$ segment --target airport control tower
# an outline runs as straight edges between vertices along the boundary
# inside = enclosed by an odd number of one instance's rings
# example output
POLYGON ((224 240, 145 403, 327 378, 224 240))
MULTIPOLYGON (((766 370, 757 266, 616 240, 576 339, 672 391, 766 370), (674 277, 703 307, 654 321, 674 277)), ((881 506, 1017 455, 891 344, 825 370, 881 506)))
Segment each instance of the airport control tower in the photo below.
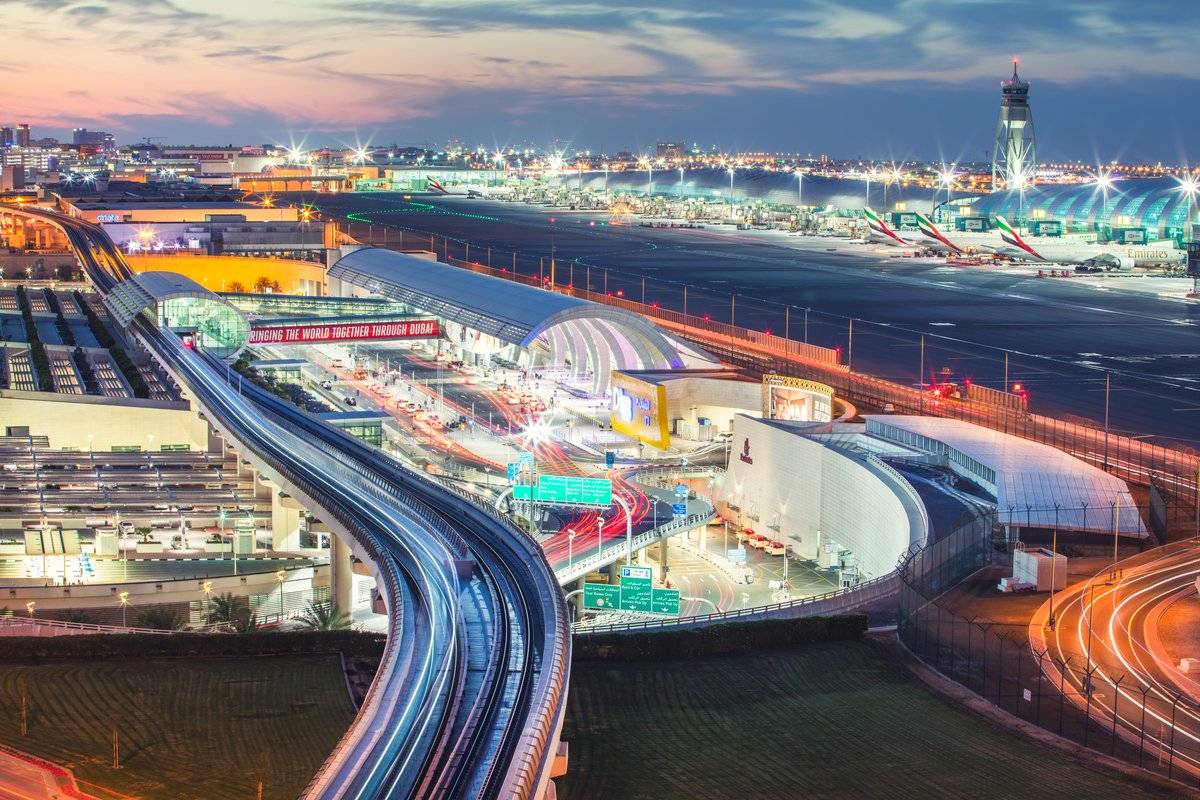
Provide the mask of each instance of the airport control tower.
POLYGON ((1001 82, 1001 104, 996 127, 992 166, 993 189, 998 188, 1001 184, 1010 189, 1020 188, 1032 176, 1036 157, 1036 142, 1032 114, 1028 100, 1030 84, 1018 76, 1018 60, 1014 58, 1012 78, 1001 82))

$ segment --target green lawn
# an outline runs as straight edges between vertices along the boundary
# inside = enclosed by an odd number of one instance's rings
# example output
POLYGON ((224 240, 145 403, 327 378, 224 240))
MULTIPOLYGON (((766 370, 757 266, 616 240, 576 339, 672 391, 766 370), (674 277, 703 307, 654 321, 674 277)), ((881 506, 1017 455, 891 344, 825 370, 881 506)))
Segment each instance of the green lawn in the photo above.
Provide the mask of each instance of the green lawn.
POLYGON ((93 662, 50 662, 42 664, 0 664, 0 741, 73 769, 83 788, 105 798, 126 795, 145 800, 255 800, 260 779, 266 800, 294 800, 354 717, 337 656, 291 656, 236 659, 115 659, 93 662), (29 735, 19 736, 22 686, 26 694, 29 711, 29 735), (119 729, 121 769, 112 769, 112 728, 119 729))
POLYGON ((570 745, 569 773, 557 783, 563 800, 783 798, 857 799, 1028 798, 1135 800, 1176 795, 1150 788, 1044 749, 941 700, 894 663, 883 646, 868 641, 809 645, 780 653, 651 664, 575 663, 572 672, 569 710, 563 737, 570 745))

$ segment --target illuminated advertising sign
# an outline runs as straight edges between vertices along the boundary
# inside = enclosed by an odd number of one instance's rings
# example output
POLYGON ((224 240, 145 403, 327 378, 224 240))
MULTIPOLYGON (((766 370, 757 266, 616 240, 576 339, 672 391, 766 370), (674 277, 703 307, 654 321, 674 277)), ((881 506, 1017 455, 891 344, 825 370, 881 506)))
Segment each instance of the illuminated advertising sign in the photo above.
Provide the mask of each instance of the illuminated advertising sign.
POLYGON ((610 392, 611 406, 610 418, 613 430, 659 449, 666 449, 670 444, 669 423, 667 412, 666 387, 619 371, 612 371, 610 392))
POLYGON ((381 322, 369 322, 349 324, 317 324, 255 327, 250 332, 248 344, 255 345, 314 344, 352 340, 436 338, 440 333, 437 319, 412 319, 381 322))
POLYGON ((807 422, 827 422, 832 420, 832 409, 833 391, 831 387, 814 381, 778 375, 765 375, 763 379, 763 417, 770 419, 807 422))

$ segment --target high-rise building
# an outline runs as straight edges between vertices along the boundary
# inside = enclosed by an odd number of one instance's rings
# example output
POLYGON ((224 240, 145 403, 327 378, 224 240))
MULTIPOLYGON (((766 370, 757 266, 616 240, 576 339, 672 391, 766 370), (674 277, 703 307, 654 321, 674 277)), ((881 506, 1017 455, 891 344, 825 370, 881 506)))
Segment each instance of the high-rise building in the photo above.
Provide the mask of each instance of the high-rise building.
POLYGON ((85 128, 77 128, 73 130, 73 144, 84 146, 97 147, 103 150, 112 149, 115 145, 115 138, 111 133, 100 131, 91 131, 85 128))
POLYGON ((992 180, 994 189, 1002 184, 1008 189, 1019 189, 1031 179, 1036 161, 1036 141, 1032 113, 1028 99, 1030 84, 1018 77, 1018 61, 1014 58, 1012 78, 1001 82, 1001 103, 996 128, 992 164, 992 180))
POLYGON ((662 159, 678 159, 683 156, 687 144, 683 142, 671 142, 661 141, 656 143, 656 157, 662 159))
POLYGON ((14 130, 10 127, 0 127, 0 147, 11 147, 14 143, 14 130))
POLYGON ((29 124, 19 124, 16 129, 15 136, 15 145, 21 147, 29 147, 31 142, 31 132, 29 124))

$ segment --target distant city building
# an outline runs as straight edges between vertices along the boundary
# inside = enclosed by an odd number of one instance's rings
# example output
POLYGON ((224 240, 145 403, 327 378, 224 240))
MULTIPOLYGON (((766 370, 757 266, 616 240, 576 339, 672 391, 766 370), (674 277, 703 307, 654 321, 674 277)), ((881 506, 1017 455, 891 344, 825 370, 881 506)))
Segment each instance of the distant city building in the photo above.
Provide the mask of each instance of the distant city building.
POLYGON ((1001 82, 1001 103, 995 133, 995 139, 992 160, 992 177, 993 187, 999 187, 1001 183, 1007 188, 1018 189, 1025 185, 1033 175, 1036 161, 1036 141, 1031 108, 1028 99, 1030 84, 1018 76, 1018 61, 1014 59, 1012 79, 1001 82))
POLYGON ((58 150, 36 147, 21 147, 13 145, 0 151, 0 166, 18 165, 24 168, 26 172, 44 172, 55 169, 58 165, 58 150))
POLYGON ((115 138, 113 134, 101 131, 91 131, 85 128, 77 128, 73 130, 73 144, 86 147, 96 147, 102 150, 111 149, 115 147, 115 138))
POLYGON ((16 146, 23 147, 29 147, 31 142, 31 133, 29 124, 19 124, 16 129, 14 142, 16 146))
POLYGON ((25 171, 23 166, 19 165, 5 165, 0 171, 0 190, 5 192, 17 190, 24 188, 25 184, 25 171))
POLYGON ((656 157, 663 159, 677 159, 682 158, 685 152, 686 146, 686 142, 658 142, 656 145, 656 157))
POLYGON ((15 140, 14 129, 10 127, 0 127, 0 147, 11 147, 14 143, 15 140))

